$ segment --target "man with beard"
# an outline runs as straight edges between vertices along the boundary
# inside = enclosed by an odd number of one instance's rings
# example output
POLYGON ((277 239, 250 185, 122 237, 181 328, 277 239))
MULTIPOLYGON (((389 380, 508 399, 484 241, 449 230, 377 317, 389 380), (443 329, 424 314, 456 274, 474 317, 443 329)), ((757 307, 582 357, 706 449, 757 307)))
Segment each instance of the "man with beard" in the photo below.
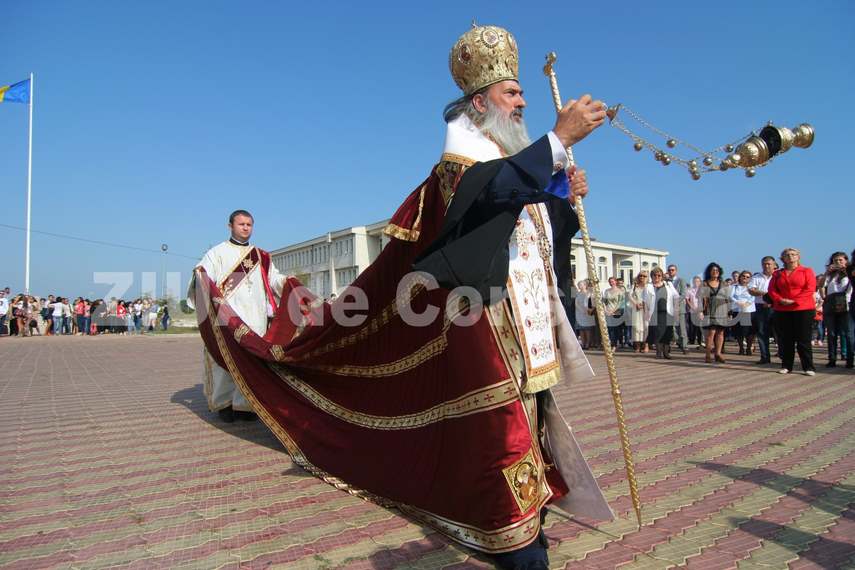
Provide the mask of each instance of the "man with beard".
MULTIPOLYGON (((587 185, 584 171, 569 170, 571 186, 568 182, 566 147, 576 143, 602 124, 606 116, 604 104, 585 95, 563 107, 553 130, 532 145, 523 118, 524 101, 522 89, 517 81, 516 46, 513 36, 499 27, 474 27, 457 42, 451 56, 452 74, 465 95, 447 105, 443 116, 448 124, 443 156, 437 168, 445 182, 443 191, 452 201, 441 237, 421 257, 416 268, 433 273, 441 284, 455 286, 463 284, 472 285, 487 298, 485 285, 504 289, 504 271, 489 276, 483 273, 486 264, 495 265, 492 257, 483 255, 483 247, 507 248, 506 240, 487 239, 510 233, 509 218, 517 225, 517 216, 505 216, 504 223, 496 223, 468 238, 469 243, 480 244, 474 248, 467 248, 462 258, 450 259, 447 246, 440 255, 435 250, 456 241, 498 214, 522 210, 524 205, 542 204, 547 210, 548 222, 560 224, 552 230, 556 238, 555 251, 569 253, 555 256, 555 271, 562 294, 570 294, 569 243, 579 226, 571 204, 575 195, 586 196, 587 185), (509 159, 478 168, 480 179, 463 200, 457 187, 465 171, 475 163, 485 163, 505 157, 509 159), (512 52, 505 61, 491 62, 494 52, 512 52), (484 61, 470 64, 476 57, 472 53, 486 48, 489 53, 480 55, 484 61), (433 260, 425 258, 433 252, 433 260)), ((454 251, 461 252, 460 244, 455 242, 454 251)))
MULTIPOLYGON (((513 36, 501 27, 475 27, 460 38, 452 50, 450 64, 453 77, 465 95, 446 106, 444 117, 448 126, 443 158, 447 170, 456 173, 448 187, 450 203, 439 237, 417 259, 414 268, 432 274, 443 288, 470 287, 479 293, 491 312, 504 311, 512 318, 515 350, 520 355, 519 376, 523 398, 530 404, 529 422, 535 427, 547 471, 555 453, 545 442, 545 408, 555 404, 548 389, 570 376, 566 363, 584 361, 564 312, 548 301, 570 292, 570 240, 580 226, 571 204, 575 195, 586 196, 587 186, 584 171, 568 171, 567 149, 604 123, 606 105, 585 95, 567 104, 560 112, 552 131, 531 144, 523 121, 524 95, 518 82, 516 45, 513 36)), ((537 539, 522 548, 493 555, 501 568, 547 568, 546 541, 542 529, 537 539)), ((541 509, 541 524, 545 515, 545 507, 541 509)))

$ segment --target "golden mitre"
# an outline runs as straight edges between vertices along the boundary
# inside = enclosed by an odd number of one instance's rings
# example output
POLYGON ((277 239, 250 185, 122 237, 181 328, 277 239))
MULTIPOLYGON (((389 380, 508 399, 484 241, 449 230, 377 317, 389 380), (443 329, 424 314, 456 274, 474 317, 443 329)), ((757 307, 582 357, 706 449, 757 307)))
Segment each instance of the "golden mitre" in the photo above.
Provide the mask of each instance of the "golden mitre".
POLYGON ((518 50, 514 37, 505 29, 495 26, 478 26, 473 22, 473 27, 459 38, 450 52, 449 65, 454 81, 463 91, 465 95, 470 95, 485 87, 504 80, 518 80, 518 50))

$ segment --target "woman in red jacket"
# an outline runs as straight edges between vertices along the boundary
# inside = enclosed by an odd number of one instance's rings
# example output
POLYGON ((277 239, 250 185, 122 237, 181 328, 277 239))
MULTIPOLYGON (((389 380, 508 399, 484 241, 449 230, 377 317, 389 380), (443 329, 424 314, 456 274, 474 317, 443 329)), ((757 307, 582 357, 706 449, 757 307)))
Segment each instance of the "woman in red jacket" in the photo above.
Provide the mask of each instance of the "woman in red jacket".
POLYGON ((811 344, 811 333, 815 310, 814 294, 816 290, 816 278, 812 269, 800 265, 800 251, 793 248, 786 248, 781 254, 781 260, 784 264, 784 268, 777 270, 769 281, 768 293, 772 301, 782 360, 781 375, 792 372, 796 348, 797 349, 804 373, 809 376, 815 376, 811 344))

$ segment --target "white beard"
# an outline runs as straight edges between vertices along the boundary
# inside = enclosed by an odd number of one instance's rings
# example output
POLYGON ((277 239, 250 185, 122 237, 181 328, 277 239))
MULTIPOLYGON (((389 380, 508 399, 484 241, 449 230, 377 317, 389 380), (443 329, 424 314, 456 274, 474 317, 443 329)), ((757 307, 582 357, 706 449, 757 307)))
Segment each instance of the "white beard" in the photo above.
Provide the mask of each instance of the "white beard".
POLYGON ((507 155, 513 155, 528 147, 531 143, 521 112, 517 120, 500 110, 485 98, 486 111, 474 121, 482 132, 493 139, 507 155))

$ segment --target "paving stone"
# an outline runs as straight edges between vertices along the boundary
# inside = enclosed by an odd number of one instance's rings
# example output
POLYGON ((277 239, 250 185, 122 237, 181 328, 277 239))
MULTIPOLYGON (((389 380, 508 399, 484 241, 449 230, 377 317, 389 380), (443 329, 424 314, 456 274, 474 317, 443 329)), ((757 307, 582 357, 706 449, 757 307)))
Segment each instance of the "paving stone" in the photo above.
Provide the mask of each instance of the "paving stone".
MULTIPOLYGON (((490 568, 488 560, 403 517, 338 491, 296 468, 263 424, 223 425, 207 410, 201 390, 200 339, 190 336, 0 339, 0 361, 15 364, 0 368, 0 455, 0 566, 28 568, 43 565, 72 568, 101 568, 113 565, 131 568, 490 568), (115 367, 115 354, 132 354, 139 357, 115 367)), ((853 471, 855 403, 850 374, 820 372, 812 383, 798 382, 748 365, 749 359, 731 355, 728 365, 709 367, 695 353, 666 363, 641 355, 619 354, 617 360, 647 527, 638 532, 627 495, 622 455, 615 439, 614 414, 602 353, 589 355, 598 376, 589 384, 555 389, 558 404, 568 418, 618 518, 613 522, 578 521, 549 514, 546 526, 553 568, 667 568, 679 563, 692 568, 783 568, 854 567, 855 537, 844 514, 855 499, 853 485, 834 485, 853 471)))

